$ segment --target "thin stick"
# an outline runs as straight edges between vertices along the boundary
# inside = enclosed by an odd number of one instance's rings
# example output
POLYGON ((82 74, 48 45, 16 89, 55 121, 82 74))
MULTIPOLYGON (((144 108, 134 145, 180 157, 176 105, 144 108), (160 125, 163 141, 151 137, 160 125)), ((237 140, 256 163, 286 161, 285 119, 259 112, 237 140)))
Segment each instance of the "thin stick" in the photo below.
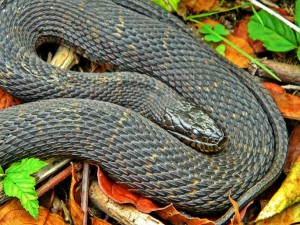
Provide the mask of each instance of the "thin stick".
POLYGON ((83 218, 82 225, 84 225, 88 224, 88 204, 89 180, 89 174, 90 170, 88 162, 84 162, 83 171, 82 186, 81 203, 81 209, 83 210, 84 214, 83 218))
POLYGON ((286 19, 276 12, 267 7, 261 3, 255 0, 249 0, 251 3, 260 8, 261 8, 266 11, 270 14, 274 16, 283 22, 292 29, 299 33, 300 33, 300 28, 286 19))

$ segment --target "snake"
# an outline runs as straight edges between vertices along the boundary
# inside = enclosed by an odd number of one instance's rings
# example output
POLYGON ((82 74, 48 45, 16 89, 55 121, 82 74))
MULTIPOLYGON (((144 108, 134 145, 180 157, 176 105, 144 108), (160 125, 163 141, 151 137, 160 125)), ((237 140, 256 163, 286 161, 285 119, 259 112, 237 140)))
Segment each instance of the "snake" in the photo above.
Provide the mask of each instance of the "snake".
POLYGON ((23 104, 0 111, 0 164, 5 167, 11 163, 26 157, 46 158, 51 156, 76 158, 96 162, 115 181, 128 189, 163 205, 171 203, 178 209, 197 216, 218 215, 217 224, 226 224, 234 212, 228 199, 229 195, 236 200, 241 208, 271 185, 280 174, 287 154, 287 133, 285 123, 275 103, 257 78, 238 68, 214 51, 178 18, 148 1, 116 0, 1 0, 0 8, 0 88, 22 100, 23 104), (79 72, 57 68, 41 59, 36 49, 44 43, 55 43, 65 45, 89 60, 100 64, 110 62, 115 72, 105 73, 95 73, 79 72), (192 117, 202 118, 195 124, 203 130, 193 130, 189 135, 193 138, 206 133, 206 145, 216 140, 211 148, 192 143, 185 131, 178 132, 182 127, 193 128, 189 122, 192 117), (160 126, 162 119, 167 123, 160 126), (210 152, 217 147, 220 151, 210 152), (205 151, 196 150, 197 146, 205 151))

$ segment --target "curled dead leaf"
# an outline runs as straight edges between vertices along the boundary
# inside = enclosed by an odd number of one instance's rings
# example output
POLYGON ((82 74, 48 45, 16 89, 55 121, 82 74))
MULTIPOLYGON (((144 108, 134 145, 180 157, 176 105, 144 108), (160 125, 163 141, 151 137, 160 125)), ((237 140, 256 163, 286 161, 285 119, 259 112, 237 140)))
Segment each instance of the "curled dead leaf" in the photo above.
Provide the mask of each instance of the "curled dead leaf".
POLYGON ((286 91, 280 86, 276 84, 272 83, 266 83, 263 83, 263 85, 269 92, 273 98, 277 105, 283 116, 284 117, 290 119, 300 120, 300 97, 290 94, 286 93, 286 91))
POLYGON ((219 0, 182 0, 179 5, 179 10, 182 11, 186 11, 190 13, 191 14, 197 14, 203 11, 209 11, 216 7, 219 3, 219 0))
POLYGON ((287 160, 284 167, 284 171, 287 175, 289 173, 291 168, 296 160, 296 159, 300 157, 300 125, 299 125, 295 127, 290 136, 289 140, 288 151, 288 155, 287 160))
POLYGON ((248 32, 247 25, 250 19, 250 16, 248 15, 243 19, 242 19, 235 23, 233 35, 240 38, 244 39, 245 41, 249 43, 250 47, 251 46, 255 53, 261 53, 266 51, 265 47, 264 47, 262 42, 258 40, 253 40, 249 37, 248 32))
POLYGON ((16 98, 14 97, 10 94, 6 92, 1 89, 0 90, 0 110, 3 109, 19 104, 20 104, 20 101, 16 98))
POLYGON ((215 223, 208 219, 204 219, 189 217, 180 213, 175 209, 173 205, 171 205, 164 207, 160 207, 153 203, 150 199, 142 197, 134 193, 132 193, 125 188, 114 182, 107 177, 100 168, 99 166, 95 165, 98 169, 98 182, 101 189, 107 196, 116 202, 121 204, 130 203, 136 206, 138 210, 145 213, 156 212, 162 219, 167 220, 177 225, 183 224, 190 225, 214 225, 215 223))

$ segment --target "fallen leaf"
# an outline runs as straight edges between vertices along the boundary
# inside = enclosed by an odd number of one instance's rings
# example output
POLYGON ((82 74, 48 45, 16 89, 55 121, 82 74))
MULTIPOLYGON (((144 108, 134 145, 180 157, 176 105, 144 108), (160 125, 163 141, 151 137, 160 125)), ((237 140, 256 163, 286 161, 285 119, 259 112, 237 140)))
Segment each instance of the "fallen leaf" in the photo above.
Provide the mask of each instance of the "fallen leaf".
POLYGON ((235 214, 231 220, 231 225, 241 225, 244 224, 240 221, 242 221, 241 216, 239 210, 239 206, 237 202, 235 201, 229 196, 229 200, 233 206, 235 214))
POLYGON ((162 219, 166 220, 171 221, 173 225, 179 225, 183 224, 190 225, 212 225, 216 224, 212 221, 207 219, 194 218, 183 215, 174 208, 172 204, 165 207, 159 207, 149 199, 138 195, 129 191, 125 188, 109 179, 103 172, 98 165, 94 164, 98 169, 97 175, 98 177, 98 182, 101 189, 107 196, 116 202, 120 204, 130 203, 136 206, 138 210, 145 213, 156 212, 162 219))
MULTIPOLYGON (((284 181, 279 189, 273 196, 269 202, 260 213, 256 220, 256 221, 268 219, 276 214, 280 213, 285 209, 292 205, 297 203, 300 202, 300 188, 299 190, 300 182, 300 157, 298 157, 291 170, 287 177, 284 181)), ((299 206, 297 206, 298 212, 298 217, 300 216, 299 212, 300 208, 299 206)), ((282 213, 286 215, 287 212, 282 213)))
POLYGON ((20 101, 16 98, 14 97, 10 94, 6 92, 1 89, 0 90, 0 110, 3 109, 10 107, 14 105, 16 105, 20 104, 20 101))
POLYGON ((273 98, 277 105, 283 116, 284 117, 290 119, 300 120, 300 97, 290 94, 286 93, 284 89, 280 86, 276 84, 265 82, 267 83, 263 83, 263 85, 269 92, 273 98))
MULTIPOLYGON (((230 61, 236 65, 241 68, 248 68, 250 60, 239 52, 226 43, 223 44, 226 46, 225 53, 225 57, 230 61)), ((252 56, 254 56, 254 52, 252 48, 247 41, 242 38, 237 37, 231 34, 230 34, 226 36, 227 39, 235 45, 247 53, 252 56)))
POLYGON ((300 157, 300 125, 299 125, 295 127, 290 136, 289 140, 288 151, 288 155, 287 160, 284 167, 284 171, 287 175, 289 173, 291 168, 298 157, 300 157))
POLYGON ((77 203, 74 196, 75 196, 76 184, 77 186, 78 182, 77 176, 73 168, 72 173, 72 179, 70 189, 70 193, 69 208, 71 217, 74 224, 75 225, 82 225, 83 218, 84 214, 81 208, 77 203))
MULTIPOLYGON (((217 45, 222 44, 226 45, 225 46, 225 56, 227 59, 241 68, 248 68, 250 60, 239 52, 226 43, 222 41, 217 44, 217 45)), ((235 45, 240 48, 247 53, 252 56, 254 56, 254 52, 251 46, 242 38, 237 37, 232 34, 230 34, 225 36, 226 40, 227 39, 235 45)), ((208 19, 203 21, 201 21, 205 24, 209 24, 213 27, 218 24, 219 24, 219 22, 212 20, 208 19)))
POLYGON ((251 46, 255 53, 261 53, 266 51, 265 47, 264 47, 262 42, 257 40, 255 41, 250 38, 248 34, 248 32, 247 25, 250 19, 250 16, 248 15, 243 19, 242 19, 235 23, 234 30, 232 34, 237 37, 244 39, 245 41, 249 43, 250 47, 251 46))
POLYGON ((100 219, 95 217, 92 217, 91 220, 92 223, 90 224, 95 225, 111 225, 111 223, 110 223, 105 220, 100 219))
POLYGON ((243 225, 243 223, 242 221, 246 214, 248 207, 252 205, 253 204, 253 200, 248 203, 240 210, 239 211, 239 206, 237 202, 235 201, 229 196, 229 200, 234 208, 234 211, 235 213, 231 221, 228 225, 243 225))
POLYGON ((191 14, 197 14, 203 11, 210 11, 214 8, 219 4, 219 1, 217 0, 182 0, 179 5, 179 10, 186 11, 188 11, 190 15, 191 14))
POLYGON ((174 225, 215 225, 215 223, 211 220, 207 219, 203 219, 191 217, 184 215, 177 211, 173 205, 170 205, 163 209, 159 209, 159 210, 155 212, 163 219, 169 221, 174 225))
POLYGON ((10 224, 17 225, 29 224, 32 225, 55 225, 59 224, 62 225, 67 224, 59 215, 50 213, 46 208, 40 206, 39 208, 39 212, 38 219, 36 220, 26 211, 24 209, 21 205, 18 199, 13 199, 6 204, 0 208, 0 224, 3 225, 12 225, 10 224))
POLYGON ((94 165, 98 167, 97 177, 98 175, 98 182, 102 190, 105 194, 116 202, 121 204, 126 203, 130 203, 136 206, 138 210, 145 213, 149 213, 156 210, 161 209, 157 205, 150 200, 150 199, 142 197, 136 194, 129 191, 125 188, 109 179, 102 171, 98 165, 94 165))
POLYGON ((300 218, 300 203, 298 203, 291 206, 289 207, 281 213, 274 216, 270 218, 256 222, 256 225, 288 225, 299 224, 300 218))

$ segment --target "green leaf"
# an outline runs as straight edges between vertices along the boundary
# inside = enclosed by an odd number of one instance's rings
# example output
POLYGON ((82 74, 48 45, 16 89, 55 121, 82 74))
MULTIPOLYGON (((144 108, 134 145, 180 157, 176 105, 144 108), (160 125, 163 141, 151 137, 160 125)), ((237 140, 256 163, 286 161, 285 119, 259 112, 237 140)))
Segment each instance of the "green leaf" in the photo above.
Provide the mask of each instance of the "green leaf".
POLYGON ((230 32, 226 29, 225 29, 224 25, 220 24, 218 24, 214 26, 214 31, 220 35, 225 36, 229 34, 230 32))
POLYGON ((275 17, 271 15, 264 11, 257 12, 263 22, 263 26, 260 22, 257 16, 253 15, 250 19, 248 24, 248 28, 249 36, 254 40, 261 40, 266 48, 271 51, 278 52, 284 52, 292 50, 297 47, 297 42, 295 34, 292 29, 282 22, 275 17))
POLYGON ((297 57, 300 62, 300 46, 297 50, 297 57))
POLYGON ((213 27, 209 24, 205 24, 199 31, 200 33, 205 34, 204 36, 204 40, 214 42, 220 42, 222 39, 223 38, 219 36, 228 35, 229 33, 229 31, 225 29, 225 28, 222 24, 218 24, 213 27))
POLYGON ((224 44, 219 44, 221 45, 218 45, 215 49, 219 54, 225 57, 225 50, 226 48, 224 44))
POLYGON ((221 41, 222 39, 219 37, 213 34, 208 34, 204 36, 204 40, 213 42, 217 42, 216 43, 221 41))
POLYGON ((212 26, 209 24, 204 24, 199 31, 200 33, 205 34, 211 34, 212 32, 212 26))
POLYGON ((166 10, 170 12, 174 11, 175 9, 175 12, 178 8, 178 3, 179 5, 180 0, 152 0, 152 2, 153 2, 160 6, 166 10))
MULTIPOLYGON (((300 26, 300 0, 297 0, 295 4, 295 23, 299 28, 300 26)), ((300 33, 296 32, 296 35, 298 43, 300 43, 300 33)), ((299 55, 298 58, 299 60, 299 55)), ((299 53, 299 50, 298 51, 299 53)))
POLYGON ((8 175, 10 173, 20 173, 29 175, 36 172, 48 164, 35 158, 27 158, 25 159, 24 159, 20 162, 14 163, 4 172, 8 175))
POLYGON ((3 185, 4 191, 7 196, 19 198, 22 205, 36 220, 38 216, 38 198, 34 187, 35 183, 35 179, 32 177, 28 175, 21 173, 7 173, 6 176, 3 181, 3 185))
POLYGON ((34 187, 35 185, 35 179, 29 175, 35 173, 43 167, 47 165, 46 163, 34 158, 30 158, 28 159, 24 159, 20 162, 14 163, 5 171, 5 177, 3 180, 3 187, 4 191, 7 196, 15 197, 19 198, 22 205, 36 220, 38 216, 38 198, 34 187))

